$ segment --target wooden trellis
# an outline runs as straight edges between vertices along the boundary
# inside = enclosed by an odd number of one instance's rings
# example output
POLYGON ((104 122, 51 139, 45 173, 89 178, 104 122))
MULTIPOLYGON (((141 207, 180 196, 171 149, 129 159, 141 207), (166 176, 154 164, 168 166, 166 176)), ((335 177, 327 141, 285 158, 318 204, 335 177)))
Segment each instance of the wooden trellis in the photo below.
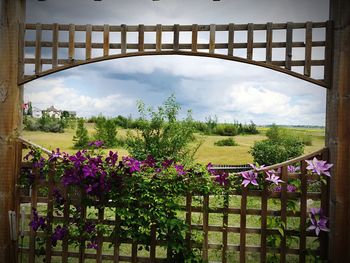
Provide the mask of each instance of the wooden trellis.
MULTIPOLYGON (((327 160, 327 150, 323 149, 313 153, 276 165, 266 168, 270 169, 280 169, 281 177, 286 183, 290 179, 298 179, 301 187, 295 192, 287 192, 287 184, 282 184, 281 192, 272 192, 265 188, 261 190, 248 190, 244 187, 240 190, 232 191, 221 197, 224 202, 212 204, 214 196, 205 196, 199 197, 202 201, 198 203, 198 197, 188 194, 182 209, 186 223, 190 227, 185 239, 189 247, 202 249, 202 260, 212 262, 246 262, 248 254, 255 254, 255 259, 266 263, 268 254, 275 253, 279 256, 281 262, 287 262, 291 256, 299 262, 305 262, 310 254, 317 255, 324 259, 327 259, 328 234, 321 232, 320 243, 320 248, 312 247, 310 239, 315 238, 315 233, 307 230, 308 224, 308 199, 316 202, 315 206, 320 207, 328 214, 329 184, 322 184, 320 188, 311 189, 308 181, 318 178, 307 174, 305 160, 315 157, 327 160), (267 241, 270 235, 279 234, 278 229, 269 227, 267 220, 272 217, 277 217, 287 226, 281 239, 280 247, 271 247, 267 241), (298 205, 296 211, 288 210, 287 205, 288 200, 296 200, 298 205), (300 172, 288 173, 287 166, 296 164, 300 165, 300 172), (191 241, 191 235, 195 232, 202 236, 202 243, 191 241), (294 237, 297 241, 293 247, 287 247, 287 237, 294 237), (260 207, 251 207, 249 202, 252 197, 259 201, 260 207), (279 200, 280 209, 270 208, 271 200, 279 200), (248 237, 254 235, 259 238, 257 243, 251 244, 248 237), (291 226, 291 220, 298 221, 299 228, 291 226), (255 218, 259 225, 251 225, 251 218, 255 218), (213 223, 213 218, 221 218, 220 224, 213 223), (236 242, 231 241, 233 234, 237 236, 236 242), (213 234, 222 236, 218 238, 213 241, 213 234), (233 223, 232 217, 240 218, 233 223), (220 255, 212 259, 215 253, 220 255), (240 201, 234 204, 237 197, 240 201)), ((167 262, 166 253, 160 254, 156 252, 166 245, 166 240, 158 240, 156 234, 156 226, 152 226, 150 249, 148 255, 140 255, 138 249, 139 245, 131 240, 123 240, 118 237, 99 236, 97 243, 99 248, 95 251, 86 251, 84 247, 77 249, 68 245, 67 236, 59 246, 53 249, 50 237, 45 244, 46 251, 45 262, 56 260, 63 262, 71 262, 75 259, 82 263, 89 259, 94 259, 99 262, 167 262), (115 247, 108 253, 102 249, 105 243, 112 243, 115 247), (119 248, 124 245, 128 245, 130 249, 126 251, 119 248)), ((47 219, 48 228, 52 231, 53 225, 58 223, 68 226, 73 219, 69 211, 69 204, 65 202, 63 215, 58 216, 53 214, 53 189, 60 186, 53 183, 54 166, 47 180, 40 179, 39 169, 34 169, 34 183, 30 192, 19 191, 18 207, 27 207, 26 219, 32 219, 28 205, 32 208, 46 207, 42 213, 47 219), (46 188, 44 195, 42 188, 46 188)), ((26 246, 22 247, 17 244, 18 254, 28 262, 35 262, 35 240, 37 233, 25 226, 24 236, 26 246)), ((118 228, 120 221, 117 213, 113 218, 106 218, 106 209, 96 207, 97 217, 85 220, 94 223, 101 223, 105 225, 118 228)), ((18 150, 28 146, 34 146, 23 139, 19 144, 18 150)), ((87 207, 83 207, 81 214, 82 218, 87 218, 87 207)), ((21 162, 22 169, 32 169, 27 163, 21 162)), ((85 244, 84 240, 80 241, 85 244)))
POLYGON ((23 50, 23 58, 19 61, 24 64, 25 72, 24 78, 19 80, 20 85, 36 78, 69 68, 84 64, 125 57, 152 55, 186 55, 210 57, 236 61, 261 66, 285 73, 325 87, 329 87, 330 75, 331 37, 331 22, 284 23, 249 24, 173 25, 85 25, 63 24, 26 24, 21 26, 21 50, 23 50), (321 77, 313 74, 314 70, 321 72, 321 77))

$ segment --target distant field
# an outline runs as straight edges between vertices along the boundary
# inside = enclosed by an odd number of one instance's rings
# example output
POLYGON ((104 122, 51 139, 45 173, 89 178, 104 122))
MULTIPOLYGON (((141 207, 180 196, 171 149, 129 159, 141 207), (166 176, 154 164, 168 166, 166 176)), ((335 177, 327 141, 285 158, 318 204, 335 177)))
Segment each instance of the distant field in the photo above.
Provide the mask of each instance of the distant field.
MULTIPOLYGON (((216 164, 244 164, 252 162, 252 157, 248 152, 255 141, 266 139, 265 134, 266 128, 259 128, 261 133, 257 135, 241 135, 233 137, 240 146, 228 147, 229 146, 223 147, 215 146, 213 143, 226 137, 222 136, 207 136, 196 134, 198 141, 203 141, 195 156, 196 160, 200 163, 206 164, 209 162, 216 164)), ((39 132, 23 131, 23 137, 50 150, 57 148, 59 148, 63 151, 70 153, 77 151, 72 148, 72 140, 76 130, 71 129, 67 129, 65 133, 51 133, 39 132)), ((324 145, 324 129, 289 128, 303 134, 309 134, 312 136, 313 142, 312 146, 305 147, 305 153, 311 152, 323 147, 324 145)), ((121 156, 127 155, 128 153, 126 149, 120 148, 115 148, 112 150, 117 150, 121 156)), ((94 134, 94 128, 93 124, 86 124, 90 135, 94 134)), ((118 136, 126 137, 126 129, 118 129, 118 136)))

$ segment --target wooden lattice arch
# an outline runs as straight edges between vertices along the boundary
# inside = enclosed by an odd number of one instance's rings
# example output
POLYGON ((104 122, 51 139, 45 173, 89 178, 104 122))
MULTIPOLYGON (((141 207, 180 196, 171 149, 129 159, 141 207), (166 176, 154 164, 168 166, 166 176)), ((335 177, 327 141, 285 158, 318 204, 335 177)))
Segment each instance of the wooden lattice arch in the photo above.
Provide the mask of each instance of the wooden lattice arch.
POLYGON ((22 26, 21 35, 24 56, 23 61, 26 74, 23 78, 19 80, 20 84, 26 83, 34 79, 63 70, 81 65, 107 60, 127 57, 153 55, 180 55, 210 57, 246 63, 264 67, 290 75, 324 87, 329 86, 330 74, 331 22, 284 23, 250 24, 198 25, 160 25, 89 25, 59 24, 27 24, 22 26), (311 76, 312 67, 323 67, 323 79, 318 79, 311 76), (294 30, 304 30, 304 41, 293 41, 293 34, 294 30), (312 59, 313 48, 324 48, 322 59, 312 59), (254 42, 254 35, 258 32, 265 33, 266 38, 264 42, 254 42), (318 41, 313 39, 313 29, 323 29, 324 33, 318 41), (275 60, 273 54, 277 49, 284 52, 284 59, 275 60), (285 40, 272 40, 275 31, 286 35, 285 40), (238 32, 246 35, 246 40, 237 42, 234 39, 238 32), (294 59, 293 54, 297 49, 302 50, 302 59, 294 59), (93 33, 102 33, 101 41, 93 41, 93 33), (255 50, 265 50, 265 56, 256 58, 255 50), (215 34, 226 34, 225 40, 218 41, 215 34), (85 37, 81 38, 77 41, 76 32, 82 32, 85 37), (137 42, 131 40, 129 34, 137 34, 137 42), (170 35, 171 41, 164 42, 165 34, 170 35), (243 50, 243 55, 239 56, 234 52, 243 50), (47 40, 43 40, 43 33, 47 36, 47 40), (190 37, 180 37, 189 33, 190 37), (35 36, 34 39, 28 39, 30 35, 35 36), (295 69, 301 66, 302 72, 295 69), (44 49, 47 54, 43 57, 44 49), (32 64, 31 71, 27 70, 32 64), (32 54, 26 51, 31 50, 32 54), (63 35, 68 33, 68 37, 63 35))

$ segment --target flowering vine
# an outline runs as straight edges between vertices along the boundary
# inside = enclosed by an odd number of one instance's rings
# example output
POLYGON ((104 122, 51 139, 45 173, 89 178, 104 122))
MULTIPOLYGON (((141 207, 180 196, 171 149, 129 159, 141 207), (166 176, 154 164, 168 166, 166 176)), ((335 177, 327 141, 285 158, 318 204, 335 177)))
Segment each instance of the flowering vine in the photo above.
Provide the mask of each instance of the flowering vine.
MULTIPOLYGON (((57 223, 49 225, 45 217, 39 216, 37 209, 32 209, 32 219, 29 225, 34 232, 41 231, 50 234, 52 246, 56 245, 65 238, 72 244, 90 249, 98 249, 98 236, 103 234, 112 238, 117 236, 122 239, 130 239, 149 246, 151 238, 150 225, 157 225, 157 239, 170 239, 166 246, 171 251, 168 256, 176 262, 182 262, 180 258, 195 258, 196 254, 185 245, 184 234, 189 228, 184 221, 178 217, 176 212, 180 209, 180 199, 188 193, 195 193, 200 195, 215 194, 221 194, 225 191, 238 190, 244 188, 260 190, 265 187, 272 192, 277 193, 282 192, 282 185, 286 183, 286 188, 289 193, 297 192, 299 187, 295 179, 284 181, 280 177, 281 169, 271 170, 263 166, 251 165, 252 170, 234 174, 215 170, 210 163, 205 167, 197 164, 185 165, 169 160, 157 161, 150 155, 144 160, 138 160, 129 156, 120 158, 117 152, 110 151, 104 156, 100 150, 103 145, 103 141, 97 141, 90 143, 91 149, 79 151, 72 155, 63 153, 58 149, 52 152, 48 159, 44 159, 38 151, 31 150, 24 158, 32 163, 33 169, 23 173, 27 186, 33 183, 33 170, 39 168, 41 179, 47 180, 51 166, 55 166, 54 182, 59 186, 54 188, 52 194, 54 202, 55 214, 62 216, 65 204, 69 203, 73 206, 69 211, 72 216, 68 224, 57 223), (120 226, 113 228, 107 227, 97 220, 93 222, 84 217, 83 207, 94 207, 98 209, 113 207, 113 212, 120 220, 120 226)), ((321 231, 328 231, 328 219, 320 209, 312 208, 310 212, 310 222, 309 231, 315 231, 317 237, 321 231)), ((306 161, 308 173, 329 177, 332 164, 315 158, 306 161)), ((278 218, 274 216, 268 223, 270 228, 277 227, 283 236, 286 225, 278 218)), ((277 235, 272 235, 268 241, 271 246, 278 246, 278 239, 277 235)), ((299 166, 288 166, 287 171, 292 174, 301 172, 299 166)), ((291 197, 287 204, 293 212, 296 206, 295 201, 291 197)))

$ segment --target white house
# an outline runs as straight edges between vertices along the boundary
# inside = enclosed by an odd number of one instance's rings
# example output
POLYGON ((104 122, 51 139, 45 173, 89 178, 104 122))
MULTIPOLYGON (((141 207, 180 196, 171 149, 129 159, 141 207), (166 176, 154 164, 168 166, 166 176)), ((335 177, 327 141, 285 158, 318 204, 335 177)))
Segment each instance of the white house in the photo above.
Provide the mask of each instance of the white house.
POLYGON ((42 116, 42 110, 36 107, 32 107, 32 117, 37 118, 41 118, 42 116))
POLYGON ((58 109, 54 108, 54 106, 52 106, 48 108, 47 109, 42 111, 44 115, 46 113, 48 116, 56 118, 60 118, 62 114, 62 111, 60 110, 56 110, 58 109))

